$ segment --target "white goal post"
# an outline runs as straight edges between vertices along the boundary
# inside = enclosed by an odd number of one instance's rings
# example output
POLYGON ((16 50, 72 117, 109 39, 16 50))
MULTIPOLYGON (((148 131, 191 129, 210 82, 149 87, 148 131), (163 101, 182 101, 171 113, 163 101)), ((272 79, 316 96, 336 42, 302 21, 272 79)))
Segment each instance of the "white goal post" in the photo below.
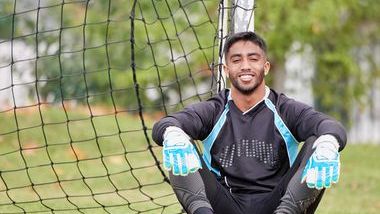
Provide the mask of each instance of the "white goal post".
MULTIPOLYGON (((218 30, 220 41, 220 46, 223 47, 226 37, 230 33, 234 33, 248 31, 254 31, 254 14, 255 0, 222 0, 223 7, 220 13, 219 20, 219 30, 218 30), (229 20, 232 20, 229 24, 229 20), (230 26, 227 25, 230 24, 230 26)), ((224 58, 221 52, 219 60, 220 70, 218 79, 220 84, 218 88, 221 90, 226 87, 226 77, 223 68, 224 58)))

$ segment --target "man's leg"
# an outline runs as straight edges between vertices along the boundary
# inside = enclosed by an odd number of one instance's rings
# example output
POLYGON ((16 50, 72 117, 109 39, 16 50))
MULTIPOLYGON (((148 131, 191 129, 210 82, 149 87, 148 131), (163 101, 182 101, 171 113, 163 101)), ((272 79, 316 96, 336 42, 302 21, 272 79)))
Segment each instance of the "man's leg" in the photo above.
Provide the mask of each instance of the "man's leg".
POLYGON ((277 214, 289 214, 314 213, 322 197, 324 190, 320 190, 308 188, 306 184, 300 184, 301 176, 298 171, 297 173, 291 180, 287 188, 285 193, 280 200, 280 204, 276 209, 274 213, 277 214))
POLYGON ((204 184, 200 175, 199 172, 191 173, 186 176, 176 176, 169 172, 169 178, 173 189, 178 199, 182 206, 186 211, 188 213, 192 214, 196 213, 196 210, 203 207, 205 209, 204 213, 207 213, 207 209, 211 213, 213 213, 211 205, 206 195, 204 184))
POLYGON ((251 208, 254 210, 258 210, 258 213, 263 214, 285 214, 290 213, 294 214, 303 213, 313 213, 321 198, 323 193, 321 190, 311 189, 304 183, 301 184, 301 178, 302 172, 309 158, 313 152, 312 146, 316 138, 312 136, 312 138, 307 139, 302 148, 298 154, 296 160, 292 166, 284 176, 279 183, 272 192, 253 207, 251 208), (308 212, 310 208, 313 212, 308 212))
POLYGON ((312 188, 307 187, 306 183, 301 183, 301 179, 302 173, 309 158, 313 152, 312 145, 316 138, 312 138, 307 140, 304 144, 302 150, 300 151, 298 163, 295 163, 297 168, 295 174, 291 178, 286 188, 285 192, 280 200, 280 204, 276 209, 274 213, 277 214, 287 214, 310 213, 314 213, 322 197, 324 190, 319 190, 312 188))
POLYGON ((203 160, 201 160, 203 168, 194 173, 190 173, 189 175, 185 176, 174 176, 170 171, 169 175, 170 181, 177 198, 187 213, 194 214, 207 213, 215 213, 219 214, 226 213, 240 213, 240 209, 235 200, 227 189, 224 188, 218 181, 213 173, 209 171, 203 160))

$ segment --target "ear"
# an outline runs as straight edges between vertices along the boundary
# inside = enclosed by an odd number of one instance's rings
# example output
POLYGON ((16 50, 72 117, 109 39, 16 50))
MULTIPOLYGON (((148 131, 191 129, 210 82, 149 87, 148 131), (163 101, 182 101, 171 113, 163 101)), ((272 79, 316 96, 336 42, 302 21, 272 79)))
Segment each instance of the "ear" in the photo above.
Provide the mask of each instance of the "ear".
POLYGON ((266 61, 264 65, 264 75, 266 76, 269 72, 271 66, 269 61, 266 61))
POLYGON ((228 65, 227 67, 224 63, 223 65, 223 70, 227 78, 229 78, 229 72, 228 65))

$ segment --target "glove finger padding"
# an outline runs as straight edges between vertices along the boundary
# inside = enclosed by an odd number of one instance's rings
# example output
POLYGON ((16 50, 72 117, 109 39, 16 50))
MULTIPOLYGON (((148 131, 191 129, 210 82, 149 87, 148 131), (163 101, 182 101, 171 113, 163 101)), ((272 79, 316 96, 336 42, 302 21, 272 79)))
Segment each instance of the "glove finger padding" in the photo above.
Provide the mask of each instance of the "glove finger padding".
POLYGON ((195 153, 190 154, 187 159, 186 158, 188 168, 190 173, 196 172, 198 169, 202 168, 201 165, 200 159, 196 152, 197 151, 194 151, 195 153))
POLYGON ((309 159, 302 174, 301 183, 306 182, 308 187, 311 188, 322 189, 331 187, 332 183, 337 183, 339 179, 340 167, 340 155, 337 149, 338 147, 334 145, 330 146, 327 141, 323 141, 323 145, 321 144, 317 145, 315 150, 309 159))
POLYGON ((197 152, 194 146, 190 141, 190 139, 181 129, 174 127, 176 128, 171 128, 169 132, 165 135, 163 145, 163 154, 164 168, 169 171, 172 170, 173 175, 178 175, 185 176, 191 173, 196 171, 201 168, 201 163, 197 152))
POLYGON ((162 150, 163 156, 163 165, 164 169, 170 171, 172 168, 172 164, 170 164, 174 161, 173 159, 173 155, 169 153, 169 151, 164 149, 162 150))
POLYGON ((315 188, 315 186, 317 178, 317 172, 316 168, 312 168, 306 171, 304 171, 305 173, 304 178, 303 176, 302 182, 305 182, 306 181, 307 186, 310 188, 315 188))
POLYGON ((182 153, 178 155, 180 157, 179 162, 178 164, 180 169, 180 174, 178 174, 184 176, 187 175, 189 173, 187 163, 187 159, 189 155, 188 153, 182 153))
POLYGON ((337 167, 333 168, 332 178, 332 182, 334 183, 338 183, 339 179, 340 171, 340 165, 339 156, 338 159, 337 167))
POLYGON ((333 171, 333 167, 331 166, 327 167, 325 169, 325 182, 324 186, 327 188, 331 187, 332 175, 333 171))
POLYGON ((326 175, 325 177, 325 170, 326 166, 318 166, 317 169, 316 183, 315 188, 318 189, 322 189, 324 187, 325 179, 326 175))

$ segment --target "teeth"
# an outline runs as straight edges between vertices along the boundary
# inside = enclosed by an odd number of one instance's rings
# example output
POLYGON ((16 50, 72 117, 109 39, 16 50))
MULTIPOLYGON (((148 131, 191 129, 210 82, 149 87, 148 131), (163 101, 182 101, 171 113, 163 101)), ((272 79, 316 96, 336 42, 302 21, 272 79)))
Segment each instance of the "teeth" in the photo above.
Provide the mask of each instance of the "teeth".
POLYGON ((251 75, 242 75, 241 74, 240 79, 244 81, 249 81, 253 79, 253 76, 251 75))

